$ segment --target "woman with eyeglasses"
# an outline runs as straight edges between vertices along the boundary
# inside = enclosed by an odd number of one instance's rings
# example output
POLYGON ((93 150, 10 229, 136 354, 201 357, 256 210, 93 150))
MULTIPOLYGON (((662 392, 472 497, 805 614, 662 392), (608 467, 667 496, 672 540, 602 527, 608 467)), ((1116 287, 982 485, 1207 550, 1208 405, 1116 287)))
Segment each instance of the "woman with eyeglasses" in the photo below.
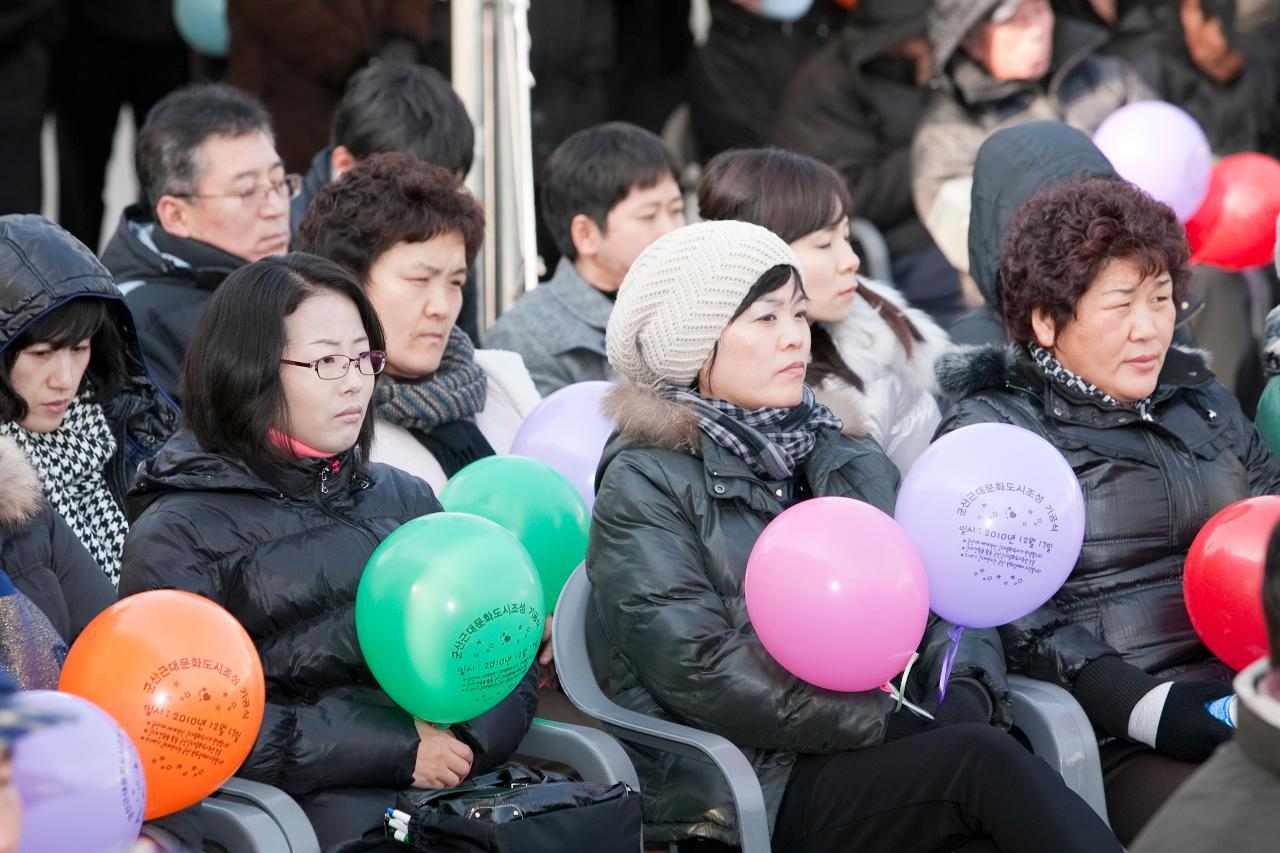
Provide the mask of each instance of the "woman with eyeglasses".
POLYGON ((261 653, 268 689, 268 704, 260 734, 239 775, 282 787, 299 801, 314 825, 324 851, 374 850, 382 841, 380 816, 399 788, 448 788, 507 759, 525 733, 532 717, 539 667, 534 663, 523 682, 497 707, 476 719, 440 730, 395 706, 376 684, 360 652, 353 615, 356 592, 365 563, 382 539, 408 520, 441 510, 428 485, 397 469, 367 460, 375 423, 371 404, 375 379, 385 366, 383 330, 372 305, 348 272, 327 260, 300 253, 260 260, 233 273, 215 292, 194 334, 184 366, 184 426, 140 472, 140 482, 128 497, 133 526, 125 548, 120 594, 173 587, 203 595, 228 609, 248 631, 261 653))
POLYGON ((508 452, 523 420, 538 404, 540 397, 519 353, 478 349, 457 325, 467 273, 482 243, 485 225, 483 208, 452 173, 402 152, 370 155, 316 195, 299 229, 300 248, 335 261, 353 272, 376 309, 387 335, 387 370, 379 379, 373 400, 378 420, 373 457, 425 479, 436 491, 458 470, 477 459, 508 452))

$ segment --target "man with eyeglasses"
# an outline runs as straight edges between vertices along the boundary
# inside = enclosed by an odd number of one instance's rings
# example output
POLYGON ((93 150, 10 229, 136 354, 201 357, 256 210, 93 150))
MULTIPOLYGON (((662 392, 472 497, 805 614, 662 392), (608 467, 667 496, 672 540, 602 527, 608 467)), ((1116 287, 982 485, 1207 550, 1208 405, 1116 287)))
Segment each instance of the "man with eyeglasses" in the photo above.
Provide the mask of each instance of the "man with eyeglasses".
POLYGON ((126 295, 153 379, 176 400, 180 398, 179 380, 185 348, 212 292, 227 275, 244 264, 288 251, 290 201, 299 191, 301 178, 287 174, 276 150, 269 115, 255 98, 223 84, 203 84, 177 90, 159 101, 149 112, 137 139, 134 157, 144 201, 126 208, 114 235, 103 252, 102 260, 126 295))

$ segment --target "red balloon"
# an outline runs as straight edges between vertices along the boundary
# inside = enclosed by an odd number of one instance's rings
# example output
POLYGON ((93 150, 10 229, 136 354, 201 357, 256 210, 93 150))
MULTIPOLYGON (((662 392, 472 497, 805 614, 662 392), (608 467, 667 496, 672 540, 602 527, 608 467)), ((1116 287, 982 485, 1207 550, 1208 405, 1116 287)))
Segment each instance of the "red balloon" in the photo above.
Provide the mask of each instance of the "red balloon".
POLYGON ((1209 649, 1227 665, 1238 671, 1268 653, 1268 641, 1261 600, 1261 587, 1268 543, 1280 517, 1280 496, 1261 496, 1239 501, 1225 508, 1210 519, 1195 538, 1186 558, 1183 580, 1185 604, 1195 630, 1209 649))
POLYGON ((1242 270, 1264 266, 1272 262, 1277 233, 1276 222, 1280 212, 1280 161, 1259 153, 1243 153, 1226 157, 1214 167, 1208 192, 1199 209, 1186 224, 1187 237, 1192 253, 1192 263, 1205 263, 1231 270, 1242 270))

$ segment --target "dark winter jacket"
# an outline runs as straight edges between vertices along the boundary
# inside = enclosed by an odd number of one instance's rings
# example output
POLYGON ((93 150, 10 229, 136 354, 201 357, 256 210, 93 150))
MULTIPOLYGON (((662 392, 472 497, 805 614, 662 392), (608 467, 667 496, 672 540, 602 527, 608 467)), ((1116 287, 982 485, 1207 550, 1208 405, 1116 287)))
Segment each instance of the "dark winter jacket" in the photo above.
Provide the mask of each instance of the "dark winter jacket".
POLYGON ((69 645, 95 616, 115 601, 116 594, 111 582, 60 516, 46 503, 37 473, 11 438, 0 436, 0 565, 15 588, 29 598, 44 614, 63 642, 69 645))
POLYGON ((276 147, 290 172, 302 172, 315 152, 329 143, 331 118, 350 76, 379 54, 412 60, 420 58, 428 39, 430 4, 410 0, 232 0, 226 4, 230 40, 226 81, 256 96, 270 112, 276 135, 276 147))
POLYGON ((75 298, 94 297, 110 300, 127 345, 126 361, 131 378, 125 388, 102 406, 117 443, 117 451, 103 471, 108 485, 121 505, 141 462, 155 453, 177 426, 177 408, 157 388, 147 372, 134 323, 120 290, 95 256, 62 229, 40 216, 29 215, 0 218, 0 352, 7 348, 29 325, 51 310, 75 298))
POLYGON ((1128 103, 1153 97, 1152 91, 1121 60, 1096 55, 1108 38, 1105 31, 1071 19, 1059 17, 1054 26, 1053 53, 1049 72, 1043 80, 999 82, 958 47, 967 32, 996 6, 999 0, 937 0, 931 8, 927 27, 940 77, 919 124, 912 150, 913 192, 917 212, 928 227, 935 228, 930 213, 941 187, 950 180, 972 176, 977 152, 983 140, 997 129, 1036 120, 1058 120, 1091 134, 1111 112, 1128 103))
POLYGON ((232 272, 247 262, 200 240, 176 237, 162 229, 143 205, 136 204, 126 208, 114 234, 103 251, 102 261, 126 296, 148 364, 157 383, 173 400, 180 400, 179 389, 182 363, 188 343, 212 291, 232 272))
POLYGON ((1142 421, 1131 408, 1106 405, 1045 379, 1023 347, 988 346, 944 355, 938 362, 939 385, 957 401, 938 429, 940 435, 976 423, 1010 423, 1042 436, 1063 454, 1079 479, 1085 499, 1086 526, 1082 553, 1063 588, 1042 608, 1000 629, 1010 670, 1073 689, 1093 721, 1112 735, 1123 736, 1127 722, 1108 725, 1104 712, 1125 719, 1149 677, 1224 681, 1228 672, 1205 648, 1192 626, 1182 599, 1183 562, 1192 540, 1209 518, 1235 500, 1280 491, 1280 468, 1233 396, 1216 381, 1200 352, 1170 348, 1159 379, 1150 422, 1142 421), (1099 671, 1114 674, 1100 705, 1080 690, 1098 680, 1081 675, 1106 658, 1099 671), (1125 684, 1115 672, 1116 656, 1146 674, 1125 684))
MULTIPOLYGON (((622 429, 607 445, 598 473, 598 488, 586 565, 606 634, 613 649, 611 683, 615 700, 627 708, 720 734, 741 747, 758 775, 771 819, 776 816, 797 753, 830 753, 880 744, 893 702, 883 692, 837 693, 808 685, 785 671, 764 651, 751 626, 744 599, 745 568, 753 544, 767 523, 785 507, 778 494, 796 483, 765 483, 751 473, 742 460, 713 443, 702 442, 691 409, 660 397, 653 389, 624 384, 610 394, 607 407, 622 429)), ((667 754, 631 748, 643 791, 647 840, 665 840, 697 836, 733 844, 736 833, 730 794, 709 766, 667 754)), ((849 438, 834 430, 824 430, 800 470, 813 496, 849 496, 891 513, 900 476, 874 440, 849 438)), ((1007 725, 1010 711, 998 638, 991 631, 964 635, 953 678, 976 685, 991 704, 991 720, 1007 725)), ((947 643, 947 623, 933 620, 912 675, 920 692, 936 685, 947 643)))
POLYGON ((883 56, 884 51, 925 32, 926 0, 861 0, 840 36, 830 40, 796 71, 779 102, 772 134, 773 144, 820 159, 842 172, 852 193, 856 215, 874 223, 884 235, 892 257, 930 247, 932 243, 917 216, 911 195, 910 147, 928 92, 914 84, 914 61, 896 61, 883 56))
POLYGON ((968 238, 969 271, 986 303, 956 321, 949 331, 954 342, 961 344, 1005 343, 1006 339, 1001 303, 999 271, 1004 238, 1015 213, 1040 190, 1076 178, 1098 176, 1116 176, 1113 167, 1084 132, 1055 121, 1036 121, 996 131, 981 144, 974 163, 968 238))
MULTIPOLYGON (((145 467, 128 501, 132 527, 124 548, 120 588, 121 596, 157 588, 176 588, 203 595, 228 609, 248 631, 261 655, 267 686, 267 706, 260 734, 239 774, 280 787, 305 803, 308 796, 330 788, 401 788, 410 786, 419 739, 411 715, 395 705, 377 685, 360 652, 354 621, 355 594, 364 566, 378 543, 405 522, 441 509, 427 485, 393 468, 359 461, 357 450, 340 455, 338 474, 331 474, 330 460, 307 460, 268 480, 250 471, 242 461, 202 450, 189 430, 181 430, 145 467)), ((450 729, 475 750, 474 773, 506 760, 526 731, 533 714, 538 672, 535 664, 519 687, 492 711, 450 729)), ((366 816, 352 815, 351 832, 369 826, 366 816)))

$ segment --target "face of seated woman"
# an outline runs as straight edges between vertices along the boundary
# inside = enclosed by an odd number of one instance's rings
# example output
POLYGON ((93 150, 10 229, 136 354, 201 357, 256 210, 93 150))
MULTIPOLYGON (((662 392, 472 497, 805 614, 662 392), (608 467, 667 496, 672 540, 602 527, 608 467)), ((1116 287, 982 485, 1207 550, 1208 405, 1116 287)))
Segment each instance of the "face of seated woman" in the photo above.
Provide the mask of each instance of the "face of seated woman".
POLYGON ((783 408, 798 405, 802 400, 804 379, 810 350, 810 331, 807 318, 807 296, 794 282, 788 282, 780 288, 757 299, 723 331, 711 356, 700 372, 698 392, 704 396, 723 400, 750 410, 765 407, 783 408))
POLYGON ((1075 317, 1058 330, 1052 318, 1037 309, 1033 313, 1032 326, 1039 344, 1052 352, 1064 367, 1122 403, 1132 403, 1144 399, 1154 391, 1174 332, 1175 320, 1172 279, 1165 270, 1147 276, 1130 260, 1120 258, 1109 261, 1075 305, 1075 317))
POLYGON ((438 369, 450 335, 461 310, 463 289, 467 275, 465 244, 460 234, 451 232, 420 242, 400 242, 379 256, 370 268, 366 290, 384 328, 388 361, 386 371, 397 378, 416 379, 432 374, 438 369))
MULTIPOLYGON (((313 369, 281 364, 281 379, 289 415, 289 424, 281 429, 296 440, 316 450, 331 454, 343 453, 356 443, 373 391, 376 377, 362 374, 353 361, 342 378, 330 380, 321 379, 313 369)), ((340 354, 353 358, 370 349, 369 339, 354 302, 336 292, 325 290, 308 297, 285 320, 286 343, 282 358, 302 362, 313 362, 326 356, 340 354)))
POLYGON ((9 372, 10 385, 27 406, 27 415, 17 422, 22 428, 35 433, 53 432, 60 425, 72 400, 76 397, 91 357, 91 341, 87 338, 69 346, 55 347, 47 342, 34 343, 19 352, 9 372))

